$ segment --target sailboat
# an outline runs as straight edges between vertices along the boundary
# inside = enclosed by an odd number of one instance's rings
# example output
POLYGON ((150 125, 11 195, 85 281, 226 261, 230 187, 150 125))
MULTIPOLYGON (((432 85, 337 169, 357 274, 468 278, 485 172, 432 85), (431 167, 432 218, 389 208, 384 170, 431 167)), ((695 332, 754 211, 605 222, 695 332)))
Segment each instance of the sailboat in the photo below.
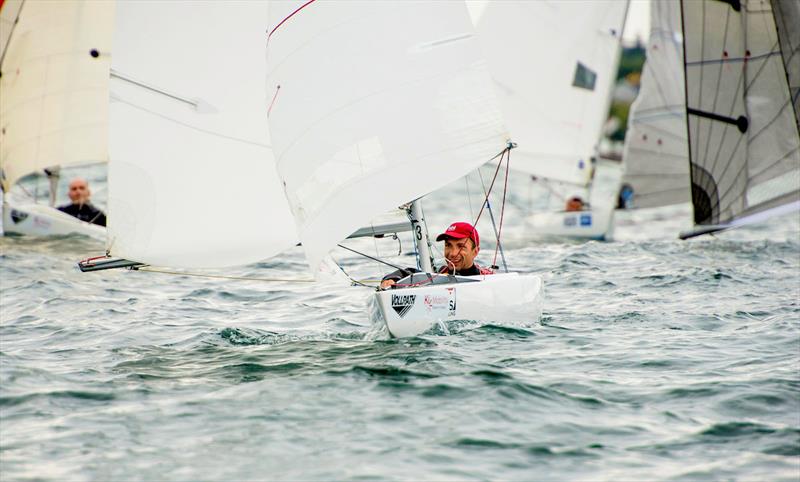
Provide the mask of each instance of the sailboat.
POLYGON ((685 239, 755 222, 800 209, 800 33, 800 1, 751 2, 677 1, 654 3, 652 12, 654 29, 641 91, 631 118, 631 133, 626 140, 626 168, 621 195, 629 197, 633 207, 663 206, 691 199, 694 227, 679 234, 685 239))
POLYGON ((266 259, 301 243, 312 274, 321 273, 331 250, 378 215, 409 203, 423 279, 410 279, 403 288, 368 293, 371 320, 385 324, 393 336, 413 336, 447 319, 534 322, 541 313, 542 283, 540 276, 511 273, 472 277, 440 275, 433 270, 420 198, 507 151, 509 141, 493 98, 488 71, 479 54, 465 4, 457 2, 438 2, 421 5, 404 2, 329 2, 313 1, 270 3, 268 20, 265 4, 253 2, 195 4, 189 16, 184 3, 120 3, 117 9, 110 122, 109 225, 108 257, 83 261, 80 269, 150 265, 186 267, 224 267, 266 259), (183 185, 174 188, 180 173, 183 185))
POLYGON ((689 179, 689 171, 683 62, 683 37, 680 4, 678 0, 654 2, 650 3, 650 34, 646 49, 646 60, 642 71, 639 94, 630 107, 628 126, 623 151, 623 173, 618 204, 620 208, 631 209, 651 208, 676 204, 689 203, 691 198, 689 179))
POLYGON ((533 182, 549 189, 558 197, 559 207, 552 211, 533 213, 527 219, 528 234, 586 239, 610 239, 613 235, 613 204, 611 200, 574 212, 564 210, 565 201, 576 194, 588 204, 591 196, 594 163, 608 112, 620 54, 620 43, 629 2, 616 0, 594 1, 551 2, 507 1, 480 3, 473 11, 479 39, 490 66, 495 88, 504 116, 519 148, 515 151, 511 169, 534 177, 533 182), (524 46, 523 50, 508 46, 524 46))
POLYGON ((80 220, 55 209, 60 168, 102 163, 108 160, 107 143, 108 82, 114 3, 73 1, 53 2, 23 2, 19 0, 6 0, 0 4, 0 49, 2 56, 0 63, 0 184, 3 194, 3 230, 7 233, 43 235, 78 233, 105 240, 105 228, 80 220), (41 204, 15 187, 22 178, 33 175, 46 175, 49 182, 49 204, 41 204))

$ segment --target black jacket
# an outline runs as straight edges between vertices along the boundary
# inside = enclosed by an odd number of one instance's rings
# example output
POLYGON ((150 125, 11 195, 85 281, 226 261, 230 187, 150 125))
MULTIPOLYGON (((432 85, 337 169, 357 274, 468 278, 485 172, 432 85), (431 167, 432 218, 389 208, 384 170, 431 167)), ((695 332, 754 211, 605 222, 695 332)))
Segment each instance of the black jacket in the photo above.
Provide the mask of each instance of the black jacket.
POLYGON ((106 226, 106 217, 104 213, 89 203, 84 204, 71 204, 58 207, 59 210, 72 216, 80 220, 102 226, 106 226))

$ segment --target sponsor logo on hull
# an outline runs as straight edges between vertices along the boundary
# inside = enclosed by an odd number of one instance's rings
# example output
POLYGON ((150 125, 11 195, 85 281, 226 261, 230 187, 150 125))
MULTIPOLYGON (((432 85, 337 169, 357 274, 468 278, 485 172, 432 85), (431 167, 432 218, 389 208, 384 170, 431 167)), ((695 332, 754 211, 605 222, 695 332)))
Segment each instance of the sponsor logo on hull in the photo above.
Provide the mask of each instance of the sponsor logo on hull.
POLYGON ((416 295, 397 295, 393 294, 391 297, 391 305, 395 312, 402 318, 414 305, 416 299, 416 295))

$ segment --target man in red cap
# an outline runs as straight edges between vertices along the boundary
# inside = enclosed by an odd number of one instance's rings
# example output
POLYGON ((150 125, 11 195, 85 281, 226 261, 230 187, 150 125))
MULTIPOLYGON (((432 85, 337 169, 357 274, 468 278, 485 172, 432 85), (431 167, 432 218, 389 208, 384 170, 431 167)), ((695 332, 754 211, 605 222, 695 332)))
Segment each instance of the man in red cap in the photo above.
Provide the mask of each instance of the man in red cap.
MULTIPOLYGON (((436 241, 445 241, 444 250, 446 265, 439 269, 437 272, 465 276, 493 274, 493 270, 478 266, 474 261, 480 249, 479 233, 470 223, 462 222, 457 222, 452 224, 442 233, 437 236, 436 241)), ((384 277, 381 283, 381 288, 387 288, 393 285, 400 279, 417 270, 414 269, 396 271, 384 277)))

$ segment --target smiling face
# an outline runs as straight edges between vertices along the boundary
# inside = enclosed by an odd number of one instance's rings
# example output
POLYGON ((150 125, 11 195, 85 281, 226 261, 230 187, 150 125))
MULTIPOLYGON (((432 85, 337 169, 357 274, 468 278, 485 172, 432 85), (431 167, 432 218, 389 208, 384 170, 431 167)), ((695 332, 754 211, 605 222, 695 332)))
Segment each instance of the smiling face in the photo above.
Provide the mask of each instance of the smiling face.
POLYGON ((468 238, 459 239, 448 237, 445 240, 444 253, 448 263, 448 267, 453 268, 456 270, 461 270, 469 268, 474 264, 474 260, 480 249, 475 246, 472 240, 468 238))
POLYGON ((91 194, 86 180, 79 178, 77 178, 70 181, 68 195, 73 204, 84 204, 88 202, 91 194))

